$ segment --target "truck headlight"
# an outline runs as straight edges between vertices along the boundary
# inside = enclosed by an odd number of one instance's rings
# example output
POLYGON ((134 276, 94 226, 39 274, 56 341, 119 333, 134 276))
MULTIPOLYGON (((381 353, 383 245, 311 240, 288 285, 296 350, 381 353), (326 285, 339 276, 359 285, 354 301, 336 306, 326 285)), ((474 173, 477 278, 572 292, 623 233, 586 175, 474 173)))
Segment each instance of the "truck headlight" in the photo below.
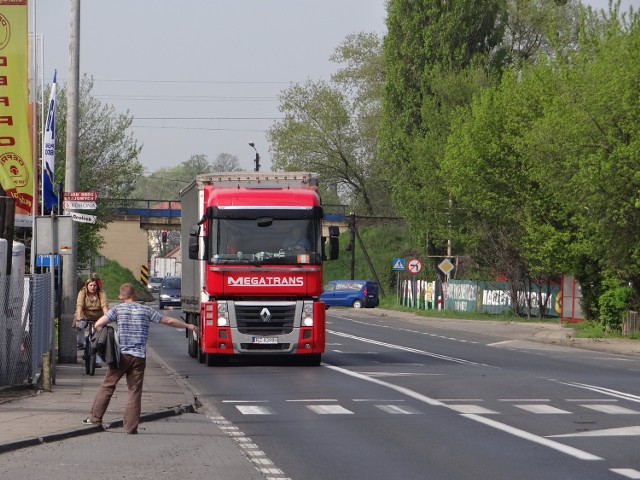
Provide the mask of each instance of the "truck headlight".
POLYGON ((228 307, 226 303, 218 303, 218 308, 217 325, 220 327, 224 327, 229 326, 229 320, 228 307))
POLYGON ((305 303, 303 307, 302 322, 301 321, 302 326, 309 327, 313 326, 314 322, 314 308, 312 303, 305 303))

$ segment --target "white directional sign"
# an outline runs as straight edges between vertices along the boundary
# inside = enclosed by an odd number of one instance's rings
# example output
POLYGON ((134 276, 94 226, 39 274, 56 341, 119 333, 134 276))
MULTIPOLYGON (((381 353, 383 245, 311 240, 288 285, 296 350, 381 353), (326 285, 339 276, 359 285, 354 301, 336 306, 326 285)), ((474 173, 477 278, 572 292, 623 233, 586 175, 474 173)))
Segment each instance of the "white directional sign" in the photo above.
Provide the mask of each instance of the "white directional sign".
POLYGON ((93 215, 83 214, 79 213, 71 212, 71 216, 73 221, 85 223, 91 223, 91 224, 95 223, 97 217, 93 215))
POLYGON ((96 209, 97 206, 95 201, 63 201, 63 208, 66 210, 81 210, 85 209, 92 210, 96 209))
POLYGON ((409 260, 408 264, 407 269, 409 273, 416 274, 420 272, 422 268, 422 264, 420 260, 416 258, 413 258, 409 260))

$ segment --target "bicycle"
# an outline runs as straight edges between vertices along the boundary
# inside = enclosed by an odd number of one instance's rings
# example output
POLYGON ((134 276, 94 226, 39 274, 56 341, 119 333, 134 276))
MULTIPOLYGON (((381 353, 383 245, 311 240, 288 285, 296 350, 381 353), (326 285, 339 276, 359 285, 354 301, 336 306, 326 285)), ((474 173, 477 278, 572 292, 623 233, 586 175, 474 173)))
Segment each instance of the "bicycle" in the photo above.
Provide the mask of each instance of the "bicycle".
POLYGON ((89 328, 89 334, 85 338, 85 346, 83 355, 83 359, 85 363, 85 373, 91 376, 95 375, 96 363, 96 352, 92 345, 92 341, 91 341, 95 334, 94 321, 83 319, 89 328))

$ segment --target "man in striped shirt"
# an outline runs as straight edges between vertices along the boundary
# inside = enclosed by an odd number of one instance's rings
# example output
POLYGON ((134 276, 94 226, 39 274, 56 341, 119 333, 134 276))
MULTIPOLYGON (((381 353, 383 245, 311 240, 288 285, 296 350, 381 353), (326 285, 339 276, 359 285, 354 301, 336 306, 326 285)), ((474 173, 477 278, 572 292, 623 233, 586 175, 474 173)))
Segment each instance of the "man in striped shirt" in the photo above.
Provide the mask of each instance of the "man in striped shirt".
POLYGON ((150 307, 136 302, 136 293, 133 285, 126 283, 119 288, 119 299, 123 302, 112 308, 95 323, 95 329, 99 332, 107 323, 118 322, 120 361, 118 368, 108 368, 101 386, 96 394, 92 408, 91 416, 85 419, 82 423, 100 425, 119 380, 126 375, 128 390, 128 402, 125 409, 123 424, 125 431, 130 434, 136 434, 140 417, 144 371, 146 364, 146 349, 150 323, 163 324, 176 328, 184 328, 198 334, 198 327, 192 324, 188 324, 180 320, 163 315, 150 307))

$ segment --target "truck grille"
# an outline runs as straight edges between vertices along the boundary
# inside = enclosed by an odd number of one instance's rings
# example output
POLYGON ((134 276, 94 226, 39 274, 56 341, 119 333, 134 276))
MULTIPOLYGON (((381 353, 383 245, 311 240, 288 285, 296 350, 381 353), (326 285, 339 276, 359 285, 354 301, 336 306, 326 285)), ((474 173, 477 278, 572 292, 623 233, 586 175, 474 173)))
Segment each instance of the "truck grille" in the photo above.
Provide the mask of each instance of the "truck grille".
POLYGON ((287 305, 237 305, 235 310, 237 326, 240 333, 254 335, 279 335, 288 334, 293 331, 295 315, 295 304, 287 305), (261 311, 266 307, 272 315, 269 321, 263 320, 260 315, 261 311))

